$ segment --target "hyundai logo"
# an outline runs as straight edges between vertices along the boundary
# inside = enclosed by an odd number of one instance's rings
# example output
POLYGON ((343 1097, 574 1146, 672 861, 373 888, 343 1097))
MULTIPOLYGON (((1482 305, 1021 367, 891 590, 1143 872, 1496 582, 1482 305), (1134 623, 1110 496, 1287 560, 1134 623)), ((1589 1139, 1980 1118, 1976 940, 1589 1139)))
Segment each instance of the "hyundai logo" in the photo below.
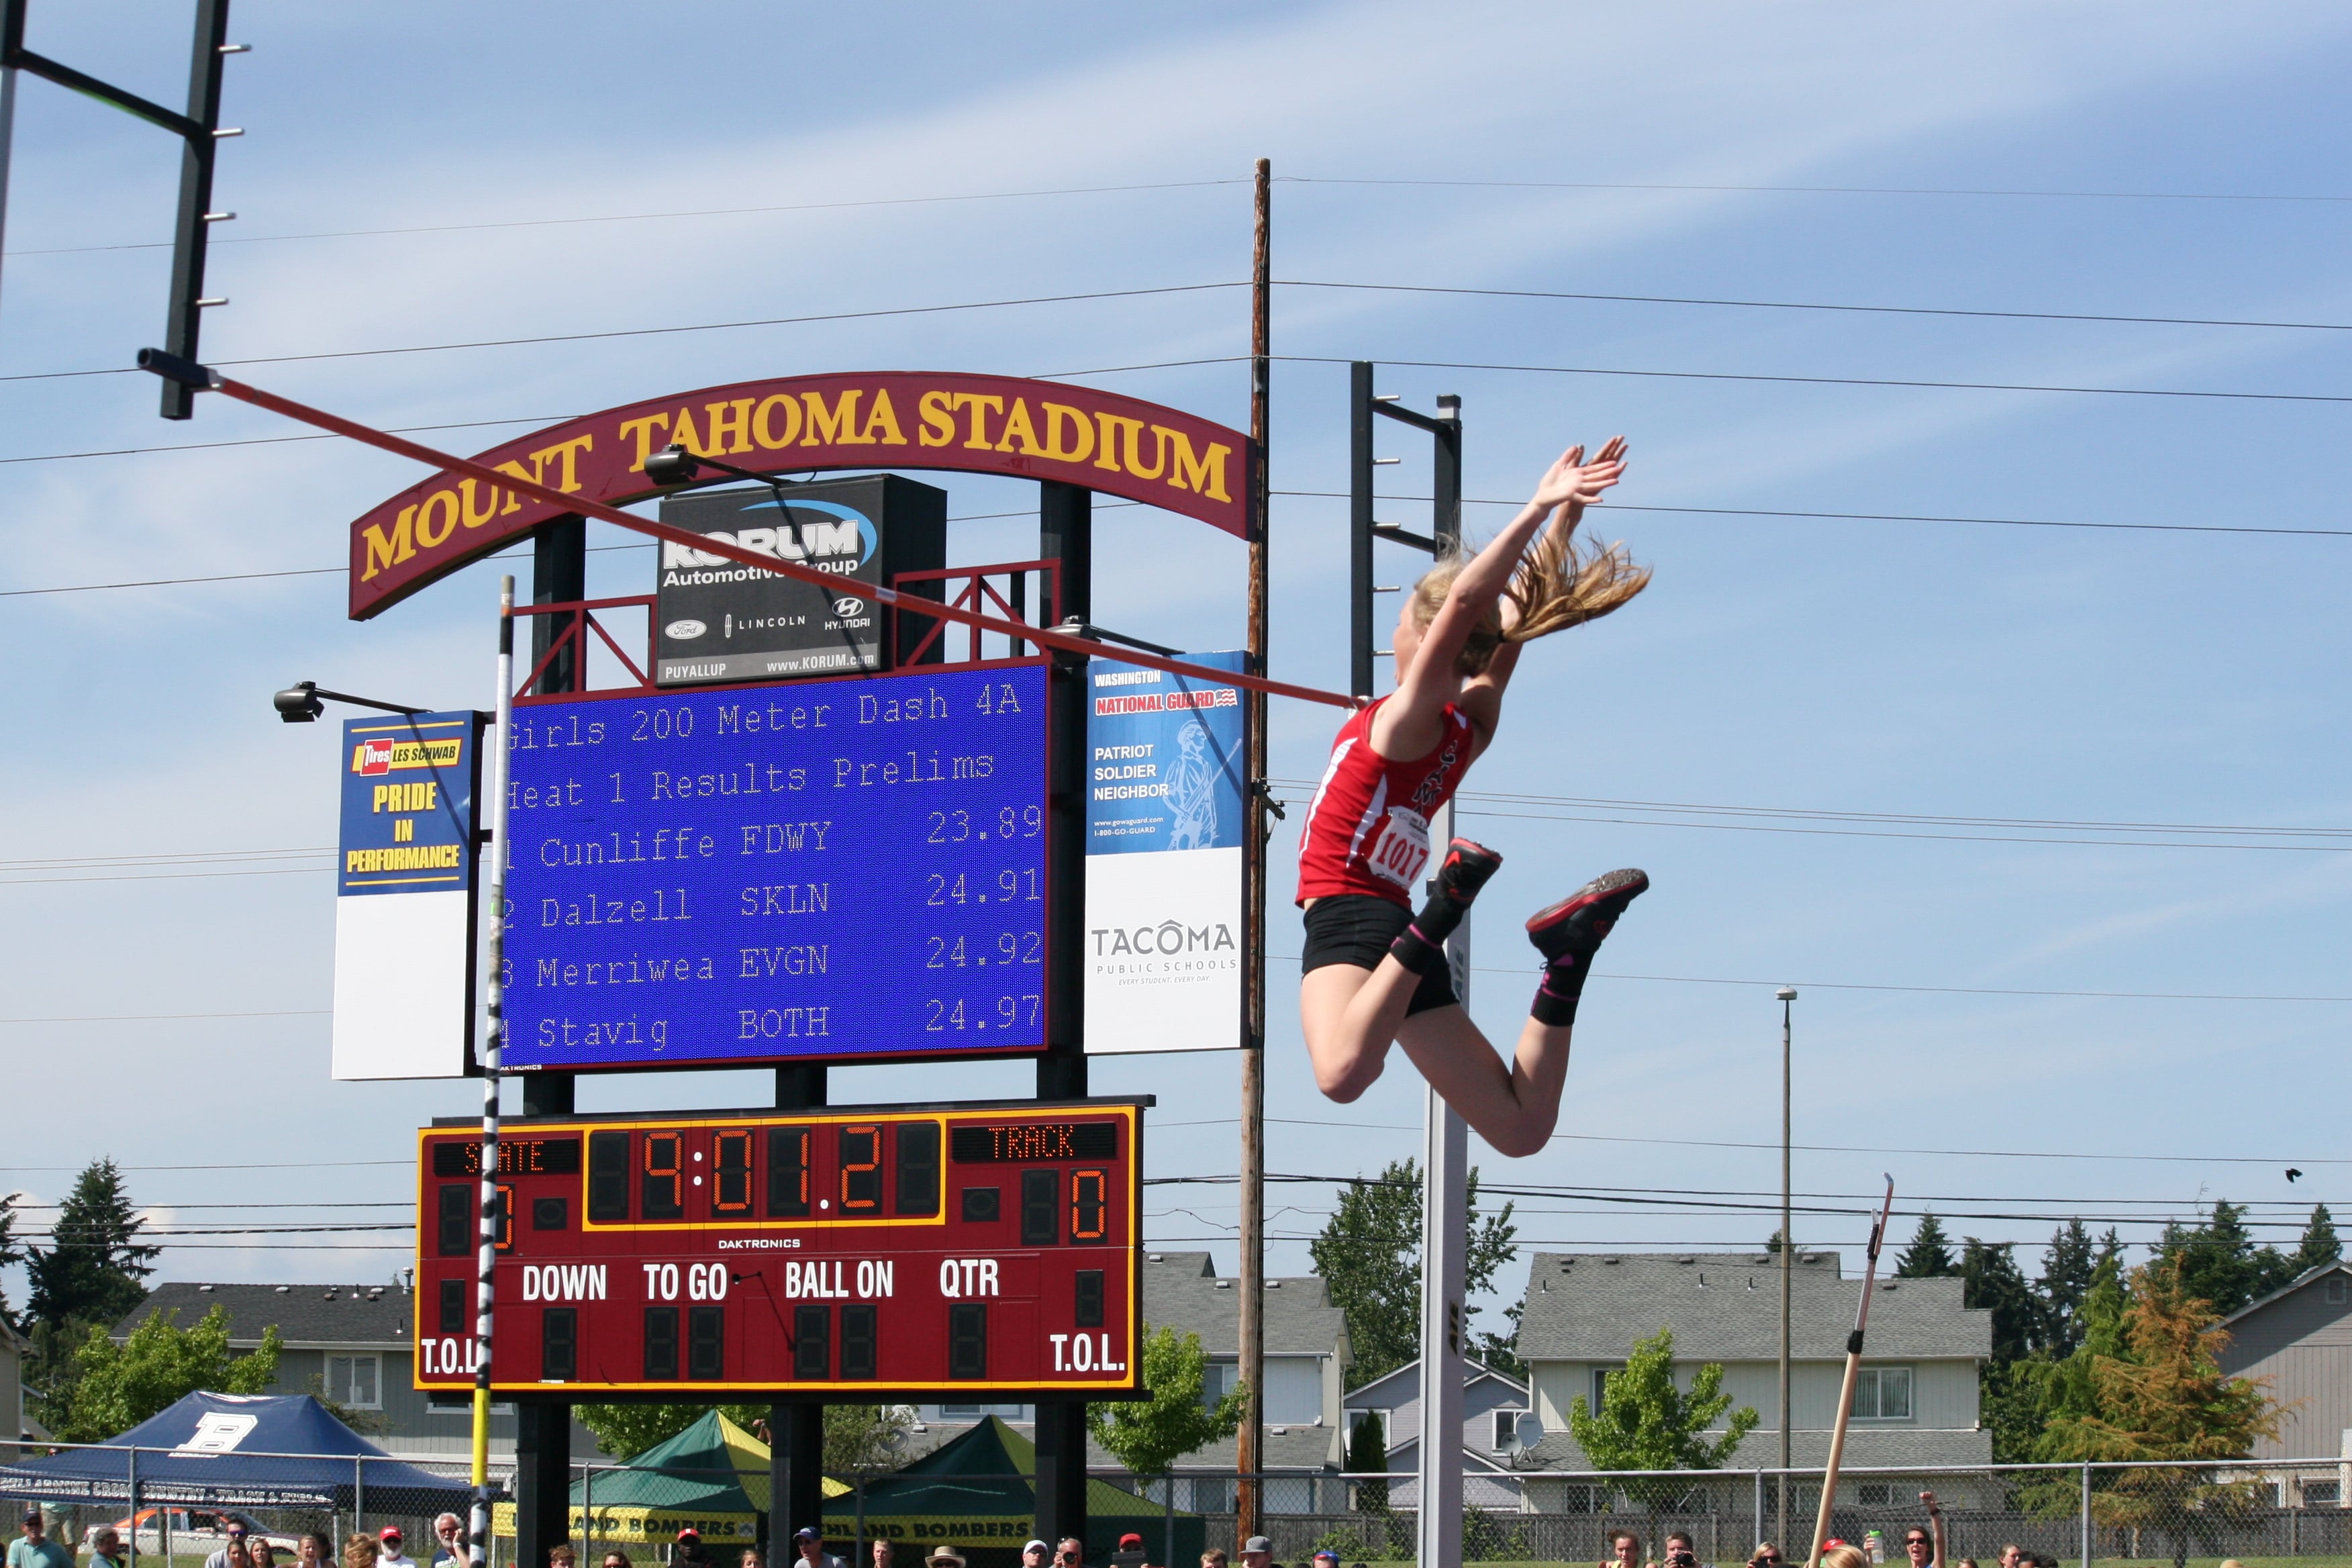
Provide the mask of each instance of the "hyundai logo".
POLYGON ((836 616, 845 617, 857 615, 863 612, 866 603, 863 599, 854 596, 845 596, 835 600, 833 607, 836 616))
POLYGON ((708 631, 707 624, 699 620, 688 618, 669 623, 664 629, 665 637, 675 641, 691 640, 701 637, 708 631))

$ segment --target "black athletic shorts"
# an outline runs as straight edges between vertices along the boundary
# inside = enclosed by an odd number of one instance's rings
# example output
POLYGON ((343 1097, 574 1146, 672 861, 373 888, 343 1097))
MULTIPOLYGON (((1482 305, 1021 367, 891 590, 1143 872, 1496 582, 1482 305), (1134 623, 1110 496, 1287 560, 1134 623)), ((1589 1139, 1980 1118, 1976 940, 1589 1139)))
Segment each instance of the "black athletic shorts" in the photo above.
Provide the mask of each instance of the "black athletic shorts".
MULTIPOLYGON (((1377 968, 1396 937, 1412 922, 1412 911, 1385 899, 1362 893, 1319 897, 1305 913, 1306 940, 1302 955, 1302 974, 1328 965, 1347 964, 1369 971, 1377 968)), ((1422 976, 1407 1009, 1407 1016, 1458 1003, 1449 973, 1442 969, 1437 974, 1422 976)))

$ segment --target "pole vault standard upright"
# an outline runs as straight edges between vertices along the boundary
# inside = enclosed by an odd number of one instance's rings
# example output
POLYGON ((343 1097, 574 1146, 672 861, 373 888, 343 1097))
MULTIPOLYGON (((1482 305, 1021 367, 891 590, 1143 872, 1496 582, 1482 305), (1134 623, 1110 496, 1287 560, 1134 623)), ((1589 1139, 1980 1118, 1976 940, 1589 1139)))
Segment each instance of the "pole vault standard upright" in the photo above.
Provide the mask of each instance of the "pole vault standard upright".
MULTIPOLYGON (((1849 1337, 1839 1405, 1828 1454, 1812 1539, 1805 1561, 1806 1568, 1812 1568, 1819 1563, 1823 1544, 1828 1536, 1836 1488, 1858 1380, 1858 1373, 1879 1258, 1894 1196, 1894 1179, 1888 1174, 1881 1214, 1873 1226, 1868 1245, 1866 1268, 1854 1327, 1849 1337)), ((1782 1243, 1784 1257, 1789 1243, 1784 1234, 1782 1243)))

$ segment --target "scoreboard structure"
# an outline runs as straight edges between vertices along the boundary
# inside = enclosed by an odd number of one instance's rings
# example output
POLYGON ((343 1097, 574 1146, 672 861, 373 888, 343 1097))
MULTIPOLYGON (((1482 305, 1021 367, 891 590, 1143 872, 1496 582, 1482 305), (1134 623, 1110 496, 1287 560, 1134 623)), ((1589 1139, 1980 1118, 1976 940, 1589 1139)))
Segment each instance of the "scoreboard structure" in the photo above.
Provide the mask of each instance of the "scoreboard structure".
MULTIPOLYGON (((1141 1331, 1139 1209, 1144 1100, 524 1119, 504 1122, 498 1149, 493 1389, 573 1399, 704 1398, 736 1393, 831 1394, 850 1402, 999 1390, 1097 1400, 1142 1395, 1135 1352, 1141 1331)), ((474 1385, 473 1313, 482 1152, 478 1124, 447 1120, 419 1133, 416 1385, 456 1393, 474 1385)))

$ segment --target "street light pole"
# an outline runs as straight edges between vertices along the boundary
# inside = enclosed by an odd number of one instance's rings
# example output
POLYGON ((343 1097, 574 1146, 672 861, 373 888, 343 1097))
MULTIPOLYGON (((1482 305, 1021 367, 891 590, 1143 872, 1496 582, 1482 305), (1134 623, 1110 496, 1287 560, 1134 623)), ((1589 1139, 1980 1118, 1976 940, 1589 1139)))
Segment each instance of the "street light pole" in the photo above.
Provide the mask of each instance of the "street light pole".
POLYGON ((1774 994, 1783 1005, 1782 1051, 1781 1226, 1780 1232, 1780 1282, 1779 1378, 1780 1468, 1776 1533, 1786 1542, 1789 1514, 1789 1472, 1791 1463, 1791 1295, 1793 1256, 1791 1227, 1791 1010, 1797 991, 1783 984, 1774 994))

